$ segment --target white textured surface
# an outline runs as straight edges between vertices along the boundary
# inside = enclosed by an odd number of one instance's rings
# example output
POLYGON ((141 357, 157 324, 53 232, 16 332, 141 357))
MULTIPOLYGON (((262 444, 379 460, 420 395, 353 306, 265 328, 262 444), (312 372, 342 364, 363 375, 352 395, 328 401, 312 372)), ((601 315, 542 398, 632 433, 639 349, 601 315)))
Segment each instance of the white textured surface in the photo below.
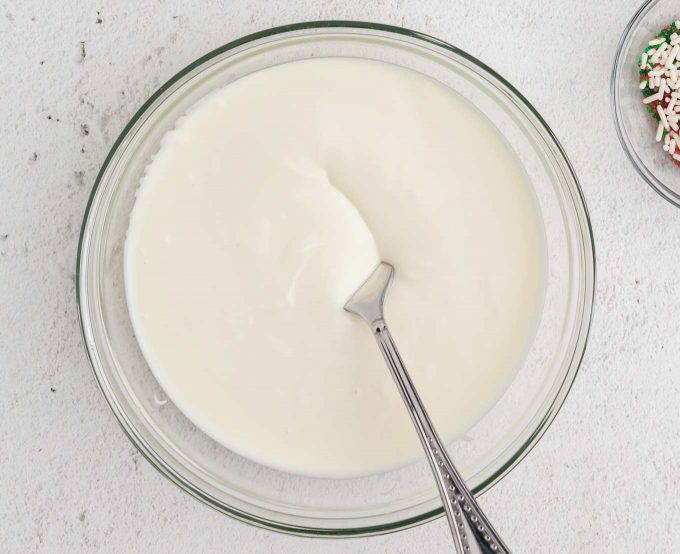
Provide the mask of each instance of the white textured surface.
POLYGON ((579 175, 591 211, 598 252, 598 282, 596 316, 586 360, 566 405, 547 435, 525 461, 481 501, 517 553, 671 552, 680 550, 680 434, 680 340, 680 212, 654 194, 633 172, 613 135, 608 88, 610 63, 619 33, 636 7, 637 0, 604 0, 598 4, 562 1, 454 2, 445 0, 411 3, 368 0, 206 3, 197 1, 145 2, 126 0, 107 6, 84 2, 0 2, 0 414, 0 551, 363 553, 384 552, 442 552, 449 547, 444 520, 387 537, 332 542, 288 537, 250 528, 211 511, 158 475, 125 438, 96 388, 80 342, 74 292, 75 255, 81 218, 96 171, 125 122, 155 88, 202 53, 247 33, 287 22, 336 18, 373 20, 422 30, 464 48, 501 72, 533 102, 561 139, 579 175))

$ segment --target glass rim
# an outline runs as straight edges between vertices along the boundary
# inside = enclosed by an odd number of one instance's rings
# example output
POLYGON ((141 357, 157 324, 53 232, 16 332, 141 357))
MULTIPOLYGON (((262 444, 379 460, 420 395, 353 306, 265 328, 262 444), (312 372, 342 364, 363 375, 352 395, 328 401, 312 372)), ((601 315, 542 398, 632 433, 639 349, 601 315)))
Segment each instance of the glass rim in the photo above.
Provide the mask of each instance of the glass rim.
POLYGON ((574 332, 574 351, 555 394, 535 429, 508 460, 471 491, 477 496, 493 486, 512 470, 532 449, 550 426, 565 401, 583 360, 592 320, 596 273, 596 263, 592 228, 585 199, 576 174, 562 146, 545 120, 527 99, 501 75, 470 54, 446 42, 426 34, 401 27, 364 21, 326 20, 294 23, 275 27, 244 36, 210 51, 184 67, 159 87, 132 116, 110 148, 97 175, 87 202, 81 226, 76 263, 76 299, 82 340, 97 384, 118 423, 132 443, 155 469, 186 492, 211 507, 240 521, 262 528, 299 536, 332 537, 353 537, 379 535, 413 527, 433 520, 445 514, 442 506, 417 515, 387 523, 335 529, 282 523, 261 517, 228 505, 199 488, 176 472, 137 431, 112 392, 106 377, 98 370, 98 355, 88 341, 88 330, 92 325, 86 309, 88 299, 82 296, 84 288, 82 281, 87 274, 83 265, 89 221, 93 205, 104 176, 116 153, 136 124, 168 89, 192 71, 216 57, 251 42, 292 32, 320 30, 326 29, 354 31, 369 30, 415 39, 440 48, 461 57, 492 77, 510 92, 536 121, 539 127, 547 136, 549 145, 568 176, 570 199, 575 207, 577 230, 581 234, 583 249, 580 255, 588 259, 584 267, 574 332))

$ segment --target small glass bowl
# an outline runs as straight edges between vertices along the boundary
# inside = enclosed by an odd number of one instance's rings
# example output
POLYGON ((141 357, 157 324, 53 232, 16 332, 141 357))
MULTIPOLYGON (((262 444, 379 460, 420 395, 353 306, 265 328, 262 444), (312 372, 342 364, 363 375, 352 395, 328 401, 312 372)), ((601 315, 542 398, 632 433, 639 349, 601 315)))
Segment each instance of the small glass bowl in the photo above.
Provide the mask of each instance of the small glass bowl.
POLYGON ((223 513, 255 525, 294 534, 320 536, 354 536, 384 533, 403 529, 441 516, 444 512, 426 460, 384 473, 349 479, 318 479, 289 474, 255 463, 224 448, 193 425, 170 401, 164 401, 163 392, 140 353, 127 312, 123 276, 123 244, 140 177, 162 138, 188 108, 203 96, 245 75, 277 64, 314 57, 356 57, 396 64, 435 79, 464 97, 490 119, 522 162, 536 195, 544 223, 549 267, 544 308, 537 333, 523 363, 504 395, 466 434, 449 445, 453 458, 473 491, 478 494, 490 488, 519 463, 544 433, 563 403, 578 370, 584 352, 592 311, 595 264, 593 242, 586 207, 572 167, 547 124, 529 103, 500 76, 463 51, 428 36, 399 28, 360 22, 312 22, 276 28, 237 40, 198 59, 161 87, 137 112, 110 150, 96 181, 84 217, 78 255, 77 295, 83 336, 95 377, 114 414, 133 443, 155 468, 190 494, 223 513))
POLYGON ((664 27, 673 21, 680 19, 680 4, 675 0, 647 0, 634 15, 624 30, 618 45, 611 78, 612 106, 616 130, 624 150, 634 167, 647 183, 664 198, 676 206, 680 207, 680 169, 670 160, 668 155, 655 140, 655 136, 657 125, 650 116, 642 102, 643 97, 639 88, 639 58, 651 39, 664 27))

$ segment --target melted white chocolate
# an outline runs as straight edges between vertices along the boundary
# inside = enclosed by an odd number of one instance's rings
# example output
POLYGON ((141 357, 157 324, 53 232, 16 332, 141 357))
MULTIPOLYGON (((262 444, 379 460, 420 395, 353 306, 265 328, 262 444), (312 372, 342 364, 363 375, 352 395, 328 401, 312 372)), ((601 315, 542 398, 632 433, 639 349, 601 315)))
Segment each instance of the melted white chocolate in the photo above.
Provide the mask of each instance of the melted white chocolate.
POLYGON ((414 72, 379 62, 326 58, 285 64, 244 77, 198 103, 165 137, 142 182, 131 219, 125 250, 125 276, 129 309, 138 341, 154 374, 173 402, 200 428, 227 447, 258 462, 297 473, 321 476, 346 476, 371 473, 400 465, 420 456, 420 447, 396 388, 366 325, 341 307, 382 258, 396 267, 396 278, 386 306, 387 320, 424 402, 444 439, 463 432, 495 402, 507 385, 531 341, 542 305, 546 265, 542 224, 530 183, 512 152, 481 113, 449 89, 414 72))

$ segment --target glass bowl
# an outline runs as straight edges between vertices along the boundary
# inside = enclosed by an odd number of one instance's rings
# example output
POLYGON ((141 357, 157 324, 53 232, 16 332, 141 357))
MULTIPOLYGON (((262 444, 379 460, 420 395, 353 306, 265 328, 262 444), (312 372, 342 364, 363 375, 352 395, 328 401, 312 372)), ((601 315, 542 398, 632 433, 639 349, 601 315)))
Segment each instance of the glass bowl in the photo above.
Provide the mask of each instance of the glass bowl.
POLYGON ((190 106, 210 92, 252 72, 281 63, 313 57, 349 56, 382 61, 418 71, 453 89, 486 114, 513 149, 525 167, 537 197, 545 227, 549 268, 546 299, 537 334, 521 367, 503 397, 463 436, 449 445, 453 458, 475 493, 481 493, 499 481, 530 451, 551 423, 572 385, 584 352, 592 310, 595 265, 592 236, 587 211, 577 179, 558 141, 536 110, 503 78, 463 51, 428 36, 394 27, 360 22, 312 22, 276 28, 234 41, 196 60, 160 88, 133 117, 111 149, 96 180, 84 217, 78 256, 77 293, 83 336, 95 377, 114 414, 133 443, 155 468, 190 494, 223 513, 258 526, 299 535, 350 536, 378 534, 402 529, 439 517, 444 512, 425 458, 408 466, 372 476, 347 479, 318 479, 284 473, 245 459, 216 443, 197 428, 169 401, 161 405, 162 392, 140 352, 127 312, 123 278, 123 243, 141 175, 164 135, 190 106))
POLYGON ((672 21, 680 20, 680 6, 677 1, 665 0, 648 0, 638 10, 625 28, 618 45, 611 78, 612 107, 617 134, 625 152, 636 170, 651 187, 663 197, 676 206, 680 207, 680 169, 673 163, 655 140, 656 124, 649 115, 642 102, 643 97, 639 89, 639 58, 649 41, 664 27, 672 21))

